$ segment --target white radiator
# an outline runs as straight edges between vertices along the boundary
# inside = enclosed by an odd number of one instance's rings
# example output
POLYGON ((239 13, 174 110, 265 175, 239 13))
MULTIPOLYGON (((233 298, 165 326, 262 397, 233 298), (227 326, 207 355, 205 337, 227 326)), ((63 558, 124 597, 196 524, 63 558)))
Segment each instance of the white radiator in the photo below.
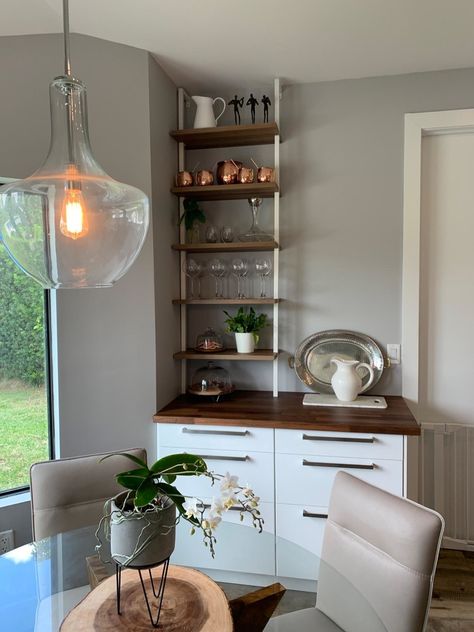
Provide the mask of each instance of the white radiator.
POLYGON ((434 424, 421 424, 420 459, 421 503, 442 513, 445 520, 444 546, 474 550, 474 427, 452 423, 438 423, 434 424))

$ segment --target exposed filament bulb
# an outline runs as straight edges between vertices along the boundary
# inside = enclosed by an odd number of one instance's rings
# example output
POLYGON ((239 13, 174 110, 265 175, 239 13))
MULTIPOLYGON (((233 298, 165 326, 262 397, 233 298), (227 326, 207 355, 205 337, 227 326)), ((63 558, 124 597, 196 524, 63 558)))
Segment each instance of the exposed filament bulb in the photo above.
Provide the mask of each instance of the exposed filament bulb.
POLYGON ((83 195, 81 190, 77 188, 66 188, 60 219, 60 230, 63 235, 74 240, 84 237, 88 233, 89 227, 88 225, 87 210, 83 195))

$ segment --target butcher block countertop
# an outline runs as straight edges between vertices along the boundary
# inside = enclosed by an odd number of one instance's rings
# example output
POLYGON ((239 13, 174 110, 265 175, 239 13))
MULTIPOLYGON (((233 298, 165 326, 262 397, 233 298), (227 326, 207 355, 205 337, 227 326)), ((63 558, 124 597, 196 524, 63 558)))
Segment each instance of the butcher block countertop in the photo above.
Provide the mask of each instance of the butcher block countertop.
POLYGON ((159 411, 154 417, 155 423, 168 423, 255 427, 348 432, 409 435, 420 435, 420 429, 402 396, 385 396, 388 405, 387 409, 373 409, 303 406, 302 402, 304 393, 284 392, 274 399, 271 391, 237 391, 216 403, 195 396, 181 395, 159 411))

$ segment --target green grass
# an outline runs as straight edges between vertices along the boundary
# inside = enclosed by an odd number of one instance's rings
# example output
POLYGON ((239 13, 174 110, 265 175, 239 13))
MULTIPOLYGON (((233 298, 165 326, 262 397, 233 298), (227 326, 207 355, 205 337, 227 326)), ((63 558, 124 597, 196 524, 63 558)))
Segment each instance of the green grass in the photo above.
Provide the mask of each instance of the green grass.
POLYGON ((0 386, 0 491, 15 488, 29 483, 29 468, 32 463, 48 458, 48 428, 46 395, 44 387, 29 387, 15 381, 1 381, 0 386))

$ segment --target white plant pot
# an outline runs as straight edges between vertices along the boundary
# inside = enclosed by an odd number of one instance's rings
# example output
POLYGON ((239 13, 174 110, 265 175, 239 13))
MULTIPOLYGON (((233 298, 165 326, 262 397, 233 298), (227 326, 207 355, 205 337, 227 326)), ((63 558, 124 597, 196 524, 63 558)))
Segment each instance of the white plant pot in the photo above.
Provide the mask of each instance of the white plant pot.
POLYGON ((134 511, 123 508, 127 492, 123 492, 111 500, 112 515, 110 519, 111 557, 124 566, 137 567, 143 567, 155 565, 167 559, 173 551, 175 546, 176 507, 168 498, 164 508, 142 515, 134 511))
POLYGON ((255 349, 255 339, 253 333, 235 333, 236 345, 238 353, 253 353, 255 349))

